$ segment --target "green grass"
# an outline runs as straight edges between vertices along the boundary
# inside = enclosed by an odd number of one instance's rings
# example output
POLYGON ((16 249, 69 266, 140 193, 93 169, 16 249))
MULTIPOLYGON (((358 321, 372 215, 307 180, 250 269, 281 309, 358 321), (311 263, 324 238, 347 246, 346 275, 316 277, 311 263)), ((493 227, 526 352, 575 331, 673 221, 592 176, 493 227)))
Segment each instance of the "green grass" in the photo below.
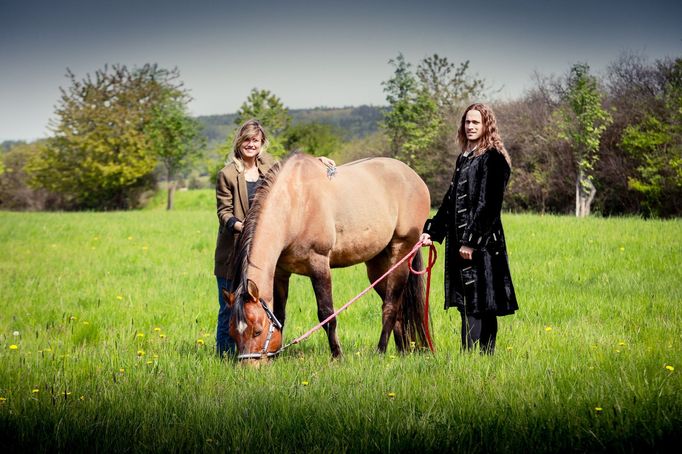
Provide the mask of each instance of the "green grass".
MULTIPOLYGON (((456 451, 461 452, 662 451, 682 437, 682 222, 519 215, 504 216, 513 275, 521 309, 517 314, 499 319, 498 350, 493 357, 459 353, 459 313, 442 311, 442 246, 432 285, 431 315, 437 354, 396 355, 393 345, 383 357, 374 352, 380 329, 380 303, 376 294, 367 295, 339 317, 339 335, 345 354, 342 360, 331 361, 325 335, 320 331, 266 367, 254 370, 217 360, 213 353, 217 300, 212 267, 216 225, 210 190, 177 194, 177 206, 196 207, 170 212, 161 209, 108 213, 0 213, 0 448, 16 451, 244 451, 325 452, 456 451)), ((293 278, 285 336, 291 340, 317 322, 312 288, 306 278, 293 278)), ((364 266, 334 271, 334 295, 338 307, 367 286, 364 266)))

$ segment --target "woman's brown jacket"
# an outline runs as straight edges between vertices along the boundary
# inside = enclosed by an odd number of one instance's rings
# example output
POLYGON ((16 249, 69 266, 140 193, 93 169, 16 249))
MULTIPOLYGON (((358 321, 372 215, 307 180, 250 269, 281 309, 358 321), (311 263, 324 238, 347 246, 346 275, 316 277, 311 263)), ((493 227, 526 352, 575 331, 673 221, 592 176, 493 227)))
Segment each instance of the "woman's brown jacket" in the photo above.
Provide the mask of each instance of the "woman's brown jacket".
MULTIPOLYGON (((214 273, 217 277, 232 278, 233 272, 230 268, 230 263, 240 233, 228 228, 228 221, 234 216, 240 221, 244 221, 249 208, 249 202, 243 164, 239 161, 233 159, 224 167, 220 170, 217 176, 216 189, 217 214, 219 221, 219 227, 215 255, 215 262, 214 273)), ((261 177, 270 169, 274 162, 271 156, 262 152, 258 158, 257 163, 261 177)))

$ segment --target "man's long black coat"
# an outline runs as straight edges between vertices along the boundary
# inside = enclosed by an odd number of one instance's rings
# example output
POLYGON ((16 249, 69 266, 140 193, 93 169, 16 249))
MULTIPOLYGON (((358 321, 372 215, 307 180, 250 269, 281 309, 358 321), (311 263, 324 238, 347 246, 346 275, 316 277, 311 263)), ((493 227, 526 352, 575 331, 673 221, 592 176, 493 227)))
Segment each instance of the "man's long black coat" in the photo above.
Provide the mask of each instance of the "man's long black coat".
POLYGON ((425 223, 424 232, 429 234, 434 241, 441 242, 446 238, 445 269, 445 308, 454 307, 468 315, 480 316, 485 314, 504 315, 513 313, 518 307, 509 268, 505 239, 500 216, 504 191, 510 176, 511 170, 503 155, 493 148, 478 156, 461 154, 457 160, 455 173, 450 186, 436 215, 425 223), (465 260, 460 257, 459 249, 462 244, 474 248, 472 260, 465 260))

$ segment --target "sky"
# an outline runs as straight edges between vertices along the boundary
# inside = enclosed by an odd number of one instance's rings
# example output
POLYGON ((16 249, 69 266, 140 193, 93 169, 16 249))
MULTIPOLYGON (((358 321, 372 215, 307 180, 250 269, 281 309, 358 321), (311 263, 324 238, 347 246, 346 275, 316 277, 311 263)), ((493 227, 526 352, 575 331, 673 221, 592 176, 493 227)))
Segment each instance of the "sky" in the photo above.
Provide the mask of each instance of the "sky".
POLYGON ((181 79, 193 98, 189 106, 192 115, 235 113, 253 88, 271 90, 289 109, 387 104, 381 83, 393 76, 389 60, 402 53, 412 65, 435 53, 456 64, 469 60, 471 74, 485 80, 495 91, 495 99, 515 99, 533 86, 533 73, 561 76, 576 62, 587 62, 598 76, 625 51, 635 53, 651 60, 682 57, 682 1, 549 0, 419 1, 362 0, 273 1, 161 0, 0 0, 0 140, 33 140, 50 136, 48 126, 59 98, 59 87, 67 87, 67 67, 80 79, 109 64, 124 64, 131 68, 149 63, 180 70, 181 79))

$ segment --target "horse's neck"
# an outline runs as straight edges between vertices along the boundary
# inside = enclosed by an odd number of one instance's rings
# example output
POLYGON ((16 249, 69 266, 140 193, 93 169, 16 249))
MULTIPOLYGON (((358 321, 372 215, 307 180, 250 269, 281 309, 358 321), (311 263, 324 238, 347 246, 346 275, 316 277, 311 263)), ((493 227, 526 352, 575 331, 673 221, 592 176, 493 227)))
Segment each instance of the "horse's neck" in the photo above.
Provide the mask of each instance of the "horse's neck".
POLYGON ((283 249, 289 241, 292 222, 289 218, 291 210, 291 202, 287 191, 278 190, 279 188, 273 187, 256 222, 256 227, 250 248, 249 259, 248 278, 252 280, 258 285, 261 296, 267 301, 271 301, 273 290, 273 283, 277 262, 283 249))

